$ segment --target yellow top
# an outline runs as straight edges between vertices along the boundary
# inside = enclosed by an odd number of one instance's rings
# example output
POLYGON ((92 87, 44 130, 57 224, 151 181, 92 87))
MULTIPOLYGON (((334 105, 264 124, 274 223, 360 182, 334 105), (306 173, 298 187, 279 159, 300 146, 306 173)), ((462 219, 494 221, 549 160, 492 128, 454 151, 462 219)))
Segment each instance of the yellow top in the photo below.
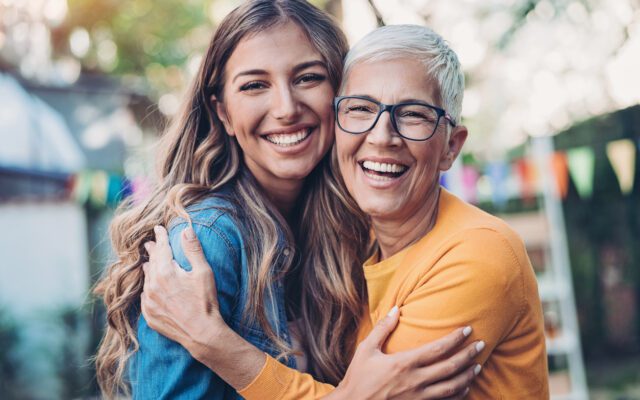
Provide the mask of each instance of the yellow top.
MULTIPOLYGON (((549 399, 548 377, 542 314, 535 276, 521 239, 502 221, 460 200, 442 189, 436 224, 423 238, 387 259, 377 263, 377 255, 365 263, 364 268, 369 298, 369 308, 362 320, 359 334, 360 340, 370 332, 373 323, 383 317, 395 305, 400 306, 400 322, 385 345, 384 352, 391 353, 413 348, 441 337, 457 328, 469 325, 474 329, 469 341, 484 339, 486 346, 476 361, 483 364, 483 369, 470 388, 469 399, 549 399)), ((269 357, 257 379, 238 393, 249 400, 268 399, 310 399, 319 398, 329 393, 334 387, 315 381, 311 376, 289 368, 269 357)))

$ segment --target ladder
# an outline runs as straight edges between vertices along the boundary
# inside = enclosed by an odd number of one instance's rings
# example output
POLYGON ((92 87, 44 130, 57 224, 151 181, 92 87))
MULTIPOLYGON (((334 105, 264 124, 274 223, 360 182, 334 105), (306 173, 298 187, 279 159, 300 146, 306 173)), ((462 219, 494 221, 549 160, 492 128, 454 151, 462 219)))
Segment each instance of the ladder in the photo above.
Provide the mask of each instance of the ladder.
MULTIPOLYGON (((540 197, 538 210, 525 212, 498 215, 504 220, 523 238, 537 275, 540 298, 543 304, 547 350, 550 368, 550 387, 552 400, 588 400, 588 392, 581 348, 578 323, 573 288, 562 204, 554 178, 551 160, 554 151, 552 137, 546 136, 531 139, 530 151, 538 173, 537 191, 540 197)), ((466 198, 462 182, 462 163, 457 161, 446 175, 447 188, 462 198, 466 198)), ((517 194, 507 193, 509 197, 517 194)))
POLYGON ((561 374, 559 380, 551 370, 550 377, 551 399, 556 400, 588 400, 588 393, 580 340, 579 328, 574 296, 564 218, 561 200, 554 177, 551 160, 554 150, 552 137, 548 136, 531 138, 531 152, 538 171, 538 182, 541 193, 541 210, 548 229, 545 263, 546 269, 538 276, 540 297, 543 303, 555 304, 556 309, 547 311, 545 321, 547 336, 547 351, 551 361, 557 358, 566 360, 567 374, 561 374), (561 381, 568 377, 568 382, 561 381), (557 319, 551 318, 555 315, 557 319))

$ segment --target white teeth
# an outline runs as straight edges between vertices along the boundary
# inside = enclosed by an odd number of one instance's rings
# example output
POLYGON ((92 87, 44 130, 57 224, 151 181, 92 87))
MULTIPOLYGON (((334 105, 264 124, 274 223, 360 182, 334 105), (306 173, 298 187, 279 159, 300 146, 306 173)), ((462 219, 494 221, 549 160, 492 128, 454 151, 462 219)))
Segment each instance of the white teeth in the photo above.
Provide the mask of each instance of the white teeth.
POLYGON ((390 181, 394 179, 395 178, 387 176, 381 175, 373 174, 369 172, 365 172, 368 177, 374 180, 381 181, 390 181))
POLYGON ((291 146, 299 143, 305 139, 310 135, 311 130, 306 128, 296 132, 288 134, 272 134, 265 137, 265 138, 272 143, 283 146, 291 146))
POLYGON ((396 164, 375 162, 367 160, 362 163, 364 168, 370 170, 383 173, 399 173, 403 172, 408 168, 405 166, 400 164, 396 164))

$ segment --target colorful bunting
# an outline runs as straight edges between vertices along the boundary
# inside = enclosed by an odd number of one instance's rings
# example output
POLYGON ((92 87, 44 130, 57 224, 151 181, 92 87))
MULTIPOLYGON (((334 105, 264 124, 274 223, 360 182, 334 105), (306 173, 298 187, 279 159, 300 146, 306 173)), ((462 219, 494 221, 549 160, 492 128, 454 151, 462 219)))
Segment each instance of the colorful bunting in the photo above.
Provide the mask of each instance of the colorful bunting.
POLYGON ((508 171, 507 164, 502 160, 500 160, 495 162, 489 163, 486 169, 487 175, 488 175, 491 188, 492 201, 497 205, 503 207, 508 199, 508 189, 507 185, 508 171))
POLYGON ((562 152, 555 152, 551 157, 550 161, 551 163, 551 169, 554 175, 558 194, 561 198, 565 199, 568 192, 569 175, 568 174, 568 163, 566 154, 562 152))
POLYGON ((477 203, 477 182, 479 177, 479 173, 472 167, 467 165, 462 168, 463 199, 471 203, 477 203))
POLYGON ((610 142, 607 144, 606 153, 613 168, 619 183, 622 194, 629 194, 633 189, 635 174, 636 148, 633 142, 628 139, 623 139, 610 142))
POLYGON ((91 191, 91 173, 88 171, 84 171, 79 173, 74 180, 74 184, 71 196, 75 201, 81 204, 86 203, 89 199, 91 191))
POLYGON ((535 197, 536 191, 536 174, 535 167, 531 161, 525 158, 521 158, 514 163, 515 172, 520 179, 520 183, 521 197, 524 199, 530 199, 535 197))
POLYGON ((570 175, 574 183, 581 198, 590 198, 593 192, 593 184, 595 161, 595 156, 593 150, 589 147, 585 146, 567 150, 568 162, 568 167, 570 175))

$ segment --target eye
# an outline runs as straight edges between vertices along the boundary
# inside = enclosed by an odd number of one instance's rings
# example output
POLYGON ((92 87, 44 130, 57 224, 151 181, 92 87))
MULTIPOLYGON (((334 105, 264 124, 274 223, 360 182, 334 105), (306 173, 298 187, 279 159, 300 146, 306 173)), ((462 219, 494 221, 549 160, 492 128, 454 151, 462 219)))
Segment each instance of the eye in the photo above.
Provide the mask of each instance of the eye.
POLYGON ((374 113, 373 109, 369 106, 363 105, 351 105, 353 106, 348 106, 347 111, 348 112, 355 112, 370 113, 374 113))
POLYGON ((407 122, 424 123, 434 123, 437 121, 438 117, 437 113, 433 110, 429 108, 421 106, 411 105, 403 106, 396 110, 396 118, 402 119, 402 120, 407 122))
POLYGON ((244 84, 238 89, 241 91, 250 91, 262 89, 266 88, 266 84, 262 82, 258 81, 253 81, 244 84))
POLYGON ((320 74, 314 73, 306 73, 298 78, 296 81, 298 83, 306 83, 321 82, 325 80, 326 78, 325 76, 320 74))

